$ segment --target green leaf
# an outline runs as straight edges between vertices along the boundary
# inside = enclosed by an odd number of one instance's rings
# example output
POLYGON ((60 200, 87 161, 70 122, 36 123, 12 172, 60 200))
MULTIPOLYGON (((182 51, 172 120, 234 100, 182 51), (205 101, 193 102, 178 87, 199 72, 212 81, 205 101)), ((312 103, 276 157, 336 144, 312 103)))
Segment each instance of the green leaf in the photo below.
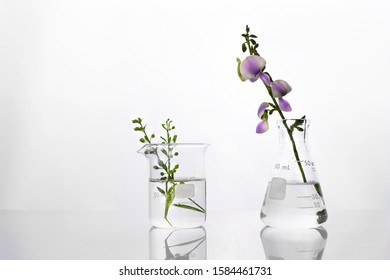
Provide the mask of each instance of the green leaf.
POLYGON ((252 38, 257 38, 257 36, 252 34, 253 35, 248 36, 252 38))
POLYGON ((165 196, 165 191, 159 187, 157 187, 158 191, 165 196))
POLYGON ((144 138, 140 138, 139 140, 141 143, 145 143, 145 139, 144 138))
POLYGON ((238 75, 241 81, 245 81, 245 80, 241 74, 240 69, 240 67, 241 63, 238 63, 237 70, 238 75))
POLYGON ((184 204, 173 204, 173 206, 186 209, 195 211, 203 213, 206 213, 200 209, 196 208, 195 207, 184 204))
POLYGON ((156 164, 154 167, 153 165, 153 169, 157 170, 160 169, 156 164))
POLYGON ((132 122, 133 123, 138 123, 138 120, 137 119, 133 119, 132 122))
POLYGON ((166 143, 167 142, 165 138, 161 136, 159 137, 166 143))
POLYGON ((158 160, 158 165, 162 167, 165 171, 167 171, 167 167, 165 163, 161 160, 158 160))
POLYGON ((256 41, 253 39, 251 39, 250 42, 254 45, 256 45, 256 41))
POLYGON ((297 130, 301 132, 304 130, 300 127, 296 127, 297 130))
POLYGON ((168 157, 168 151, 167 153, 166 149, 161 149, 162 153, 168 157))
POLYGON ((245 52, 247 51, 246 43, 243 43, 242 46, 242 51, 245 52))
POLYGON ((164 218, 169 222, 167 218, 169 209, 175 197, 175 194, 174 189, 175 185, 173 185, 168 191, 165 197, 166 197, 165 209, 164 214, 164 218))
POLYGON ((177 137, 177 135, 174 135, 172 140, 173 140, 174 143, 176 143, 177 137))
POLYGON ((135 127, 134 130, 135 131, 141 131, 143 130, 139 127, 135 127))

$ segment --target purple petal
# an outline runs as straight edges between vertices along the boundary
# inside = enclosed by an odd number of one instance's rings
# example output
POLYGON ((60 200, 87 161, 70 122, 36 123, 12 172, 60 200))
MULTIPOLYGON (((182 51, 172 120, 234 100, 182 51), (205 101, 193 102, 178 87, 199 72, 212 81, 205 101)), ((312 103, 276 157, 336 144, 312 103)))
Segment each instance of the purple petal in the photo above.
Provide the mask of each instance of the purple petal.
POLYGON ((254 81, 258 79, 258 75, 262 72, 265 67, 266 61, 262 57, 255 55, 251 55, 246 58, 241 62, 240 67, 240 72, 242 76, 245 80, 249 80, 254 81))
POLYGON ((289 93, 292 89, 290 85, 286 82, 283 80, 276 80, 275 82, 271 83, 272 95, 275 97, 280 97, 284 96, 289 93))
POLYGON ((281 97, 279 99, 279 105, 282 111, 289 112, 292 110, 292 109, 289 103, 281 97))
POLYGON ((265 85, 270 86, 271 83, 270 78, 268 75, 269 74, 263 73, 260 74, 260 79, 262 80, 265 85))
POLYGON ((258 111, 258 117, 261 118, 262 118, 263 113, 264 115, 265 110, 269 105, 269 103, 265 102, 264 102, 259 106, 258 111))
POLYGON ((269 128, 268 121, 267 119, 263 121, 258 124, 256 128, 256 133, 260 134, 266 132, 269 128))

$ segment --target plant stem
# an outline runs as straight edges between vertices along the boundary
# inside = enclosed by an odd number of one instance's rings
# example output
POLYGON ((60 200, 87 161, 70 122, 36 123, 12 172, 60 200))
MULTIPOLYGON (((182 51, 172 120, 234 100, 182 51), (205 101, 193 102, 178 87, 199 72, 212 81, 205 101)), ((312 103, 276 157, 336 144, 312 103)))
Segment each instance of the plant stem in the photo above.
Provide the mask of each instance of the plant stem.
POLYGON ((286 129, 292 144, 293 150, 299 169, 303 179, 304 183, 308 182, 307 181, 298 152, 295 141, 293 137, 292 132, 287 125, 286 119, 283 114, 283 113, 278 104, 276 101, 275 97, 272 95, 272 91, 271 87, 266 85, 266 87, 275 107, 279 114, 282 119, 282 122, 286 129))

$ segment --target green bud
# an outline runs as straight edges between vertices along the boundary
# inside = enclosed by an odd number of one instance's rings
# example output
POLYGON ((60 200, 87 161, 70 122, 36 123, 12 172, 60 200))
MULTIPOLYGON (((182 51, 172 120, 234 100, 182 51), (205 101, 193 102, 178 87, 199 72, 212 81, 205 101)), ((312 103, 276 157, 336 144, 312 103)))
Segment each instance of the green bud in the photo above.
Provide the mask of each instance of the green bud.
POLYGON ((136 119, 132 120, 132 123, 138 123, 138 121, 139 120, 136 119))
POLYGON ((145 143, 145 139, 144 138, 140 138, 139 140, 140 142, 145 143))
POLYGON ((242 46, 242 51, 245 52, 246 52, 247 49, 246 44, 247 43, 243 43, 242 46))
POLYGON ((177 156, 180 154, 177 152, 175 152, 174 155, 177 156))
POLYGON ((163 175, 166 173, 162 172, 160 174, 161 176, 165 176, 163 175))

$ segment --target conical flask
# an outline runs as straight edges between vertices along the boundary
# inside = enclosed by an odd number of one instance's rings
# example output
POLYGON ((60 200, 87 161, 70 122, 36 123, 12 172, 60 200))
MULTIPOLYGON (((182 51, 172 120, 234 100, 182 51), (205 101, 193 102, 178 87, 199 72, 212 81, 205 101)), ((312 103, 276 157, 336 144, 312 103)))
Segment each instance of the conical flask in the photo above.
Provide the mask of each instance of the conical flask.
POLYGON ((187 228, 198 227, 204 224, 206 217, 206 187, 205 164, 205 153, 209 144, 193 143, 175 143, 173 144, 148 144, 142 147, 138 152, 146 157, 149 161, 150 170, 149 185, 149 216, 151 224, 156 227, 165 228, 187 228))
POLYGON ((288 119, 277 121, 279 136, 279 152, 273 166, 273 174, 268 184, 261 212, 261 218, 264 224, 272 227, 283 228, 314 228, 319 226, 327 220, 327 213, 323 196, 314 161, 310 157, 308 145, 308 132, 310 121, 306 119, 288 119))

